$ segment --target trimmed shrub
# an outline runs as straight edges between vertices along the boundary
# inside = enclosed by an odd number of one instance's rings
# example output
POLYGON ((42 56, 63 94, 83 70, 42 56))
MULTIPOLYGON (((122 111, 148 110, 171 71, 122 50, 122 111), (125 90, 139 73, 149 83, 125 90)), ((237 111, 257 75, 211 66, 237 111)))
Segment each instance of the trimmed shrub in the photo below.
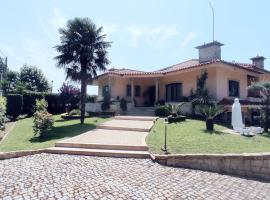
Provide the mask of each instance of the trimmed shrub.
POLYGON ((127 102, 123 97, 120 101, 120 107, 122 111, 126 111, 127 109, 127 102))
POLYGON ((12 121, 15 121, 17 118, 22 112, 23 100, 22 95, 18 94, 8 94, 7 97, 7 116, 11 118, 12 121))
POLYGON ((48 131, 50 129, 53 127, 54 121, 53 116, 49 113, 47 111, 48 104, 46 100, 44 99, 40 99, 42 100, 36 100, 36 105, 35 107, 36 111, 34 114, 33 126, 33 130, 35 135, 39 135, 39 139, 41 139, 45 138, 48 131))
POLYGON ((158 106, 155 110, 155 115, 161 117, 168 117, 166 116, 170 115, 170 111, 168 107, 163 105, 164 106, 158 106))
POLYGON ((75 109, 71 110, 68 114, 70 116, 77 115, 81 115, 81 113, 80 109, 75 109))
POLYGON ((2 97, 0 97, 0 129, 3 130, 5 128, 4 123, 6 120, 5 113, 6 115, 6 98, 2 97))

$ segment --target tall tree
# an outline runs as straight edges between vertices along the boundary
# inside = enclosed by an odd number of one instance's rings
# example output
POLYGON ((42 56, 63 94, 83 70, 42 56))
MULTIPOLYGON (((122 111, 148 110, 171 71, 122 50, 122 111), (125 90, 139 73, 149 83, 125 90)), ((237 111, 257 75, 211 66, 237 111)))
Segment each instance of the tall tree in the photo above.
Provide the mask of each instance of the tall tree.
POLYGON ((19 73, 15 71, 9 70, 8 69, 6 76, 6 78, 2 80, 1 81, 1 87, 4 93, 4 94, 11 93, 15 91, 16 91, 17 85, 19 81, 19 73))
POLYGON ((20 69, 19 78, 20 82, 25 88, 27 90, 38 92, 47 92, 51 89, 48 81, 44 74, 43 74, 41 70, 34 66, 26 65, 26 64, 20 69))
POLYGON ((86 94, 87 82, 91 81, 93 77, 97 76, 97 71, 103 71, 106 69, 106 65, 109 64, 109 60, 107 57, 107 48, 111 46, 111 43, 105 41, 106 35, 102 33, 103 28, 101 27, 97 28, 95 24, 91 20, 87 18, 77 18, 68 21, 66 28, 59 29, 61 44, 55 47, 59 55, 55 57, 58 67, 65 69, 66 73, 66 78, 69 78, 75 81, 81 81, 81 118, 80 120, 82 124, 84 123, 85 113, 85 106, 86 94))
POLYGON ((267 132, 268 132, 269 125, 270 121, 269 122, 270 114, 270 82, 268 81, 264 82, 255 82, 251 84, 248 88, 249 90, 257 92, 260 92, 262 100, 263 105, 262 114, 261 118, 263 118, 264 131, 267 132))

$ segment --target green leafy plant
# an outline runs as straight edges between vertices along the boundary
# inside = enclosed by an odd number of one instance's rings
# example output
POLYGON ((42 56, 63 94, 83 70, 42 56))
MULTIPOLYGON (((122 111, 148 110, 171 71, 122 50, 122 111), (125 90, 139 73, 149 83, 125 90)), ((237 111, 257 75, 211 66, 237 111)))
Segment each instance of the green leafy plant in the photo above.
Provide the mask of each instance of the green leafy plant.
POLYGON ((268 81, 264 82, 255 82, 251 84, 248 88, 248 90, 255 92, 259 92, 261 95, 262 93, 261 98, 260 96, 263 105, 261 115, 262 120, 261 121, 264 127, 264 131, 267 132, 268 132, 269 127, 270 123, 269 117, 270 119, 270 82, 268 81))
POLYGON ((180 114, 182 113, 182 108, 186 103, 187 102, 182 102, 178 104, 167 104, 166 106, 170 112, 170 114, 174 117, 175 117, 180 114))
POLYGON ((53 116, 49 113, 47 111, 48 104, 45 99, 40 99, 42 100, 36 100, 36 111, 34 114, 33 127, 34 135, 39 135, 39 138, 40 140, 45 138, 48 131, 50 129, 53 127, 54 121, 53 116))
POLYGON ((201 114, 201 115, 205 117, 206 121, 206 130, 209 131, 213 131, 214 129, 214 118, 218 116, 219 115, 224 112, 224 109, 222 107, 215 105, 203 105, 199 106, 199 111, 201 114))

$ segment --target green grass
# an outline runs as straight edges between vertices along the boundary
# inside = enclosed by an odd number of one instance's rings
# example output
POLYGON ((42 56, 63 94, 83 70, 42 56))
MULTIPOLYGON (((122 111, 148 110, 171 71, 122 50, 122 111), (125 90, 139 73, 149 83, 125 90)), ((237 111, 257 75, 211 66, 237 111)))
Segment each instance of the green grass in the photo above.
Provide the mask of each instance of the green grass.
MULTIPOLYGON (((215 131, 212 133, 205 131, 205 122, 196 120, 191 120, 189 119, 184 122, 173 124, 167 124, 167 142, 168 148, 170 153, 238 153, 265 152, 270 152, 270 136, 265 134, 252 137, 247 137, 236 135, 223 133, 220 131, 227 128, 219 125, 215 125, 215 131)), ((164 145, 164 121, 161 119, 159 119, 151 131, 146 140, 148 145, 151 152, 156 153, 162 153, 161 149, 164 145)))
POLYGON ((56 141, 64 139, 75 136, 87 131, 95 128, 97 123, 105 122, 108 119, 94 117, 85 119, 85 124, 83 125, 80 124, 79 120, 62 120, 59 114, 53 117, 55 120, 54 127, 50 130, 47 138, 41 141, 39 141, 38 137, 34 137, 33 129, 32 128, 33 122, 33 118, 27 118, 17 121, 14 128, 0 145, 0 151, 8 151, 25 150, 29 150, 40 149, 54 146, 56 141))

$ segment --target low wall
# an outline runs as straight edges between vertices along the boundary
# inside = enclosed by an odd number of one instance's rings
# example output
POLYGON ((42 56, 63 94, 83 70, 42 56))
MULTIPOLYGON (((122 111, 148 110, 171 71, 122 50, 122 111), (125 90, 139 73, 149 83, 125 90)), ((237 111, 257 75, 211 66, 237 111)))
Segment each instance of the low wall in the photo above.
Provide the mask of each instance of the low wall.
POLYGON ((32 155, 44 152, 44 150, 27 150, 23 151, 18 151, 4 152, 0 152, 0 160, 2 160, 7 159, 20 157, 25 156, 32 155))
MULTIPOLYGON (((101 106, 102 102, 96 102, 94 103, 86 103, 85 108, 86 112, 101 112, 102 110, 101 111, 101 106)), ((120 103, 121 102, 113 102, 110 106, 110 111, 117 112, 115 113, 119 113, 121 112, 120 103)), ((134 104, 130 102, 127 102, 127 111, 128 111, 134 107, 134 104)))
POLYGON ((251 153, 249 154, 213 154, 203 155, 197 154, 181 155, 183 154, 177 155, 152 155, 152 159, 157 162, 164 165, 176 167, 181 167, 185 168, 196 169, 214 172, 227 174, 241 176, 258 179, 270 181, 270 153, 251 153))

